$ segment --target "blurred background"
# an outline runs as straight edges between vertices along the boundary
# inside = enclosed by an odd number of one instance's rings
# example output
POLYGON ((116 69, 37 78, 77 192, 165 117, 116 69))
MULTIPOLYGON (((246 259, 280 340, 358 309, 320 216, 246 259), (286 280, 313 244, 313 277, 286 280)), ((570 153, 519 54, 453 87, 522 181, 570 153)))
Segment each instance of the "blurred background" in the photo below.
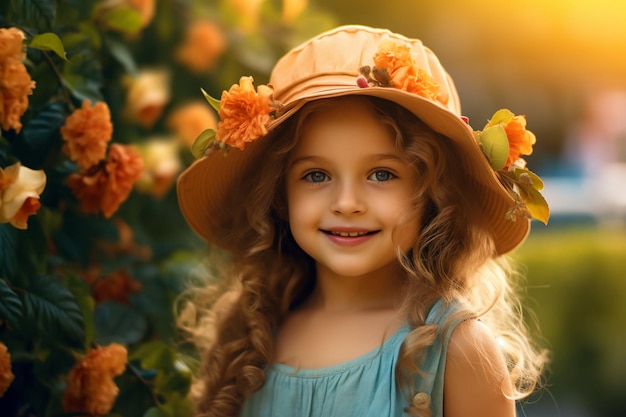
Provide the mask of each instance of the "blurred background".
POLYGON ((79 355, 98 345, 120 342, 129 348, 128 371, 115 379, 120 391, 111 415, 185 416, 189 408, 181 399, 189 388, 190 362, 184 360, 170 307, 185 288, 185 278, 196 275, 207 248, 188 228, 178 212, 174 186, 175 177, 194 160, 189 148, 198 133, 216 124, 215 114, 201 96, 201 87, 216 98, 242 75, 253 75, 257 85, 267 83, 271 67, 281 54, 309 37, 340 24, 362 24, 387 28, 421 40, 435 52, 456 83, 465 114, 474 128, 481 129, 495 110, 504 107, 527 117, 528 128, 538 136, 533 155, 526 158, 530 168, 545 180, 544 194, 552 209, 548 226, 535 222, 527 242, 513 253, 527 275, 523 293, 532 330, 552 354, 543 389, 520 405, 520 416, 617 417, 626 416, 626 120, 626 4, 621 0, 530 0, 505 2, 492 0, 384 1, 354 0, 7 0, 0 8, 0 27, 16 26, 26 31, 26 44, 37 34, 52 32, 61 38, 68 60, 48 48, 29 47, 26 65, 37 85, 22 118, 23 130, 3 130, 0 142, 0 167, 15 162, 46 172, 48 179, 38 214, 31 217, 25 232, 0 223, 0 327, 0 340, 8 346, 16 378, 0 402, 0 415, 60 415, 66 377, 79 355), (85 99, 107 102, 114 128, 112 142, 137 146, 145 164, 128 197, 113 214, 89 213, 64 182, 80 169, 61 152, 62 139, 58 131, 70 113, 85 99), (48 281, 46 292, 36 290, 42 276, 48 281))

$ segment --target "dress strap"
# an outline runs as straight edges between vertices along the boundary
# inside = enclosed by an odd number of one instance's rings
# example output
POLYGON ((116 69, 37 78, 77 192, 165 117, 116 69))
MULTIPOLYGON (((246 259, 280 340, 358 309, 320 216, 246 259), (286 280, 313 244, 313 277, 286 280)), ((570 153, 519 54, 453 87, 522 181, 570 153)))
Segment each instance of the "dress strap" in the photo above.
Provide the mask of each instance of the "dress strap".
POLYGON ((432 412, 432 417, 442 417, 443 409, 443 399, 444 377, 448 343, 449 343, 450 337, 457 325, 466 319, 466 317, 460 316, 447 323, 449 317, 460 311, 461 307, 457 301, 446 302, 442 299, 438 299, 432 306, 426 319, 425 324, 434 324, 438 326, 438 334, 436 340, 427 349, 420 367, 423 374, 418 375, 416 379, 414 401, 429 401, 432 412))

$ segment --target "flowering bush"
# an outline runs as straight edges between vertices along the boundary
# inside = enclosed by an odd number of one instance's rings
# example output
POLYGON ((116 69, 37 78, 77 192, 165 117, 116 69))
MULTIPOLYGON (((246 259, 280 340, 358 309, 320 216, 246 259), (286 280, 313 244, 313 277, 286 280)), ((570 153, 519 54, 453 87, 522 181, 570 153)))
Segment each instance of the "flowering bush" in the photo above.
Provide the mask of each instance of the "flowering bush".
MULTIPOLYGON (((189 146, 202 131, 216 128, 217 114, 202 97, 201 89, 214 93, 232 74, 247 73, 264 79, 279 55, 313 33, 296 18, 306 9, 306 1, 273 2, 265 7, 248 7, 246 1, 218 0, 2 0, 0 8, 0 416, 110 416, 183 417, 191 415, 191 405, 187 397, 197 355, 176 330, 174 308, 190 279, 201 278, 205 246, 187 226, 179 211, 174 188, 175 177, 194 160, 189 146)), ((332 27, 335 23, 320 12, 306 11, 317 22, 314 32, 332 27)))

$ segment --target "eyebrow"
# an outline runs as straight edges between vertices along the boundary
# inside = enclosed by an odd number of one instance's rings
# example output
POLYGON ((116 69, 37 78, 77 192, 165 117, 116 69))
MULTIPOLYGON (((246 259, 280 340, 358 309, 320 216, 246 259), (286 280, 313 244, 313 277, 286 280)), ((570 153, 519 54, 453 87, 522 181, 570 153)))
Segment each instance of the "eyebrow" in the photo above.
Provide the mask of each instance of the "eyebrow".
MULTIPOLYGON (((395 154, 387 153, 381 154, 374 154, 367 158, 373 162, 389 161, 400 162, 404 163, 405 162, 399 155, 395 154)), ((304 155, 296 158, 288 164, 288 169, 300 163, 307 162, 325 162, 325 158, 321 156, 313 155, 304 155)))

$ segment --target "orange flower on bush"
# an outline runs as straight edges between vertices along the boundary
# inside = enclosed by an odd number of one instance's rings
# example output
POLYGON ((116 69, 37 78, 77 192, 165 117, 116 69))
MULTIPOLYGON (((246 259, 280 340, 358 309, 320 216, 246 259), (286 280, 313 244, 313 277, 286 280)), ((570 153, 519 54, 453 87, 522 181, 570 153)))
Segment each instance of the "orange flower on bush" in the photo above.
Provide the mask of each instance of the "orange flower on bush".
POLYGON ((114 144, 110 146, 107 159, 83 172, 72 174, 67 178, 68 184, 74 194, 81 202, 82 210, 86 213, 95 213, 102 212, 106 218, 110 218, 129 195, 134 184, 141 175, 143 168, 143 161, 138 151, 131 147, 119 144, 114 144))
POLYGON ((253 83, 253 78, 244 76, 240 80, 239 84, 234 84, 228 91, 224 91, 221 97, 219 115, 221 120, 218 124, 218 128, 215 139, 229 146, 243 150, 247 143, 254 141, 268 133, 267 126, 272 119, 270 113, 272 109, 271 105, 273 90, 270 86, 259 85, 256 92, 253 83))
POLYGON ((129 5, 134 9, 138 11, 141 16, 141 27, 144 28, 149 25, 152 21, 154 16, 155 10, 155 0, 128 0, 129 5))
POLYGON ((7 390, 14 379, 14 375, 12 371, 11 361, 11 357, 6 346, 0 341, 0 397, 2 397, 7 390))
POLYGON ((192 71, 196 73, 201 73, 212 69, 219 58, 223 54, 226 49, 227 43, 225 36, 221 27, 211 20, 195 20, 188 26, 183 43, 176 52, 176 60, 184 65, 192 71))
POLYGON ((84 100, 81 107, 73 112, 66 120, 64 125, 60 130, 62 136, 65 142, 63 150, 72 160, 76 161, 80 168, 85 169, 96 164, 105 157, 108 142, 111 140, 113 129, 109 107, 105 102, 98 102, 92 107, 90 100, 84 100))
POLYGON ((178 108, 168 117, 168 126, 174 133, 187 147, 191 146, 200 133, 207 129, 215 129, 217 126, 217 117, 214 111, 205 103, 201 101, 194 101, 178 108))
POLYGON ((282 16, 283 20, 287 22, 291 22, 301 15, 306 8, 309 0, 283 0, 282 9, 282 16))
POLYGON ((509 142, 509 153, 503 169, 505 169, 517 162, 521 155, 531 155, 533 150, 533 146, 536 142, 536 136, 530 131, 526 130, 526 119, 524 115, 516 115, 507 109, 502 109, 496 112, 484 129, 501 124, 504 129, 509 142))
POLYGON ((250 33, 254 31, 257 27, 261 13, 261 7, 264 0, 227 0, 225 3, 229 6, 236 12, 237 22, 236 24, 237 28, 245 32, 250 33))
POLYGON ((28 107, 28 96, 31 95, 35 85, 22 61, 25 55, 22 49, 22 45, 24 38, 24 34, 19 29, 13 28, 0 29, 0 125, 3 130, 13 129, 19 133, 22 128, 21 117, 28 107))
POLYGON ((27 229, 27 221, 29 216, 35 214, 41 206, 38 198, 45 188, 46 182, 46 176, 43 170, 32 170, 17 163, 4 169, 0 168, 0 223, 5 223, 9 222, 15 227, 19 229, 27 229))
POLYGON ((96 4, 94 15, 96 21, 102 21, 109 29, 124 33, 130 36, 137 35, 134 24, 132 30, 128 26, 114 25, 110 25, 109 18, 113 13, 117 13, 120 9, 127 8, 131 8, 139 14, 140 19, 139 28, 143 29, 151 23, 153 19, 155 11, 155 0, 99 0, 96 4))
POLYGON ((24 57, 23 44, 25 37, 24 33, 18 28, 11 27, 9 28, 0 28, 0 61, 10 58, 20 59, 24 57))
POLYGON ((159 138, 149 140, 141 145, 140 150, 144 163, 144 170, 137 184, 138 191, 151 194, 156 198, 163 198, 172 187, 176 179, 182 168, 182 163, 178 155, 179 145, 175 140, 170 140, 163 138, 159 138))
POLYGON ((441 93, 438 85, 434 79, 423 69, 417 68, 416 63, 411 54, 411 49, 409 45, 399 45, 392 41, 388 40, 382 42, 377 52, 374 56, 375 68, 386 70, 389 79, 390 87, 397 88, 421 96, 434 101, 438 101, 444 104, 447 103, 448 98, 441 93))
POLYGON ((92 295, 97 304, 98 303, 108 300, 112 300, 124 303, 128 303, 130 294, 138 292, 142 289, 142 284, 131 277, 127 270, 119 269, 114 271, 104 278, 95 279, 92 284, 92 295))
POLYGON ((152 70, 144 69, 139 72, 136 77, 127 78, 125 82, 127 87, 126 108, 126 114, 129 119, 147 129, 151 128, 161 116, 164 108, 170 99, 169 80, 169 72, 166 70, 160 70, 156 69, 152 70))
POLYGON ((124 346, 114 343, 106 347, 100 347, 90 350, 87 355, 80 359, 70 371, 67 377, 67 384, 65 388, 62 401, 64 410, 69 413, 84 413, 91 416, 102 416, 108 413, 114 405, 119 389, 114 382, 113 378, 123 373, 127 362, 127 350, 124 346))

